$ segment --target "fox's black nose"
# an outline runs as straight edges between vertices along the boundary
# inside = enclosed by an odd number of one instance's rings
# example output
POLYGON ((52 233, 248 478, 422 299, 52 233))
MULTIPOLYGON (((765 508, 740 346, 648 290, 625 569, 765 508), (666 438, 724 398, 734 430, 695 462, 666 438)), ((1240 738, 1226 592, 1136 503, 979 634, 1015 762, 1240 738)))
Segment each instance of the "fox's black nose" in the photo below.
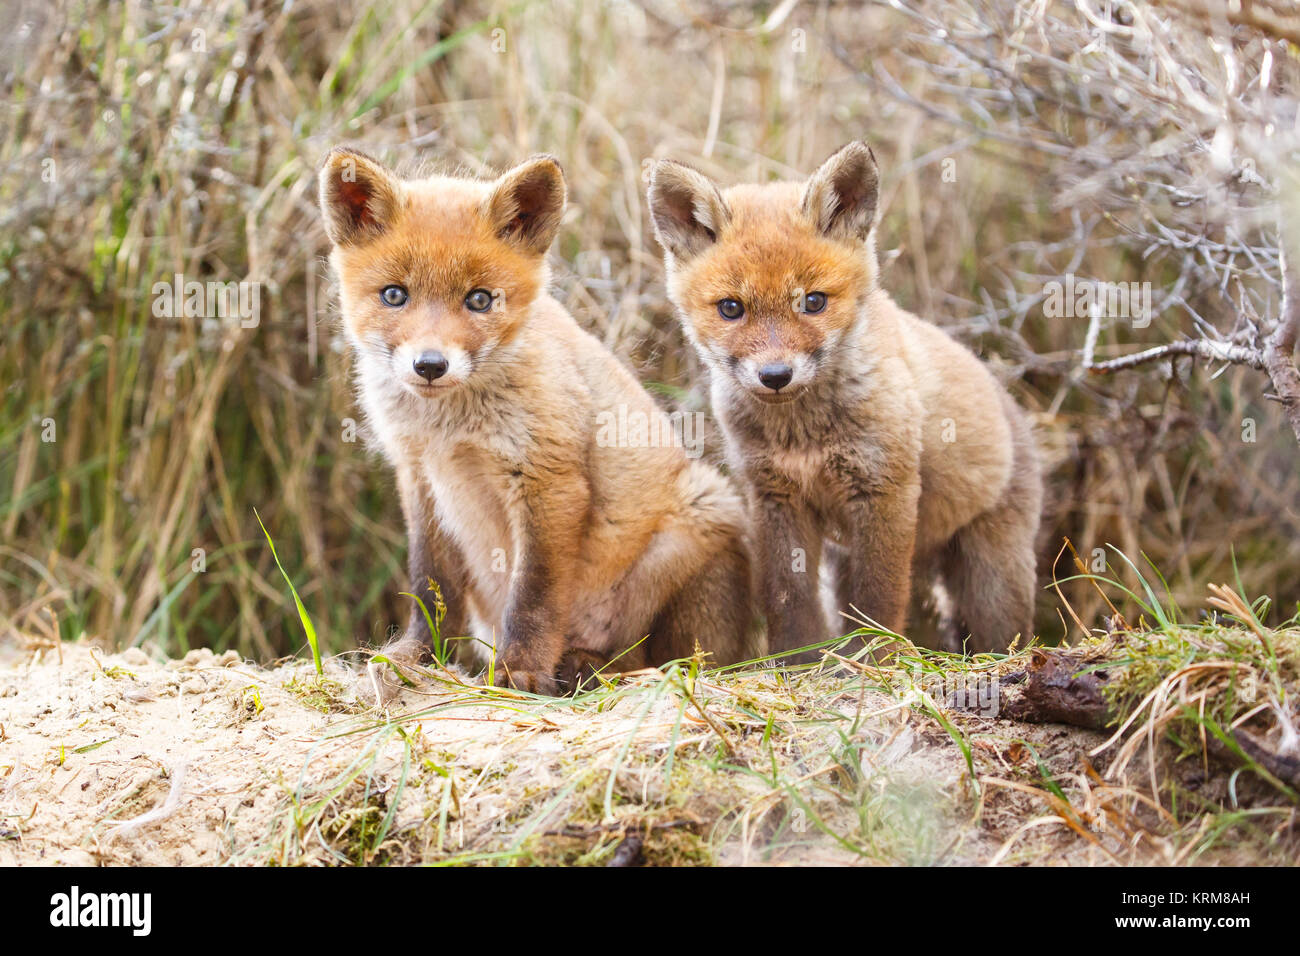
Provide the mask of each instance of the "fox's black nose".
POLYGON ((439 351, 427 351, 419 355, 413 363, 414 371, 427 381, 431 383, 445 374, 450 366, 447 358, 439 351))
POLYGON ((763 385, 775 391, 789 384, 793 377, 793 370, 791 366, 781 363, 771 363, 763 366, 758 373, 758 377, 763 385))

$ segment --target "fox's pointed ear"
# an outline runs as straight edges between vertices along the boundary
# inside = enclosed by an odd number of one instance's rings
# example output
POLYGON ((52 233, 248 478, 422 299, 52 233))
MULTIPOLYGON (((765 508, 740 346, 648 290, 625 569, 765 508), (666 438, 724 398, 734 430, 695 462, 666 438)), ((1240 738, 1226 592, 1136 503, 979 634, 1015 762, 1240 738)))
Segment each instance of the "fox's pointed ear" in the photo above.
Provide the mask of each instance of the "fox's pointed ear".
POLYGON ((877 165, 871 149, 865 142, 855 141, 844 146, 827 159, 809 180, 805 188, 802 207, 804 213, 817 229, 827 236, 845 240, 865 240, 875 223, 879 189, 877 165))
POLYGON ((567 190, 562 168, 554 156, 536 155, 508 171, 498 179, 484 207, 484 214, 494 226, 500 238, 534 255, 545 255, 558 231, 566 204, 567 190))
POLYGON ((707 177, 693 168, 671 160, 661 160, 653 167, 648 192, 648 200, 656 237, 661 245, 679 259, 688 259, 700 253, 710 246, 730 219, 730 212, 716 185, 707 177))
POLYGON ((401 181, 378 161, 362 153, 342 147, 335 147, 328 155, 319 173, 319 200, 324 216, 325 229, 332 242, 337 245, 357 244, 380 235, 391 225, 400 207, 402 196, 401 181))

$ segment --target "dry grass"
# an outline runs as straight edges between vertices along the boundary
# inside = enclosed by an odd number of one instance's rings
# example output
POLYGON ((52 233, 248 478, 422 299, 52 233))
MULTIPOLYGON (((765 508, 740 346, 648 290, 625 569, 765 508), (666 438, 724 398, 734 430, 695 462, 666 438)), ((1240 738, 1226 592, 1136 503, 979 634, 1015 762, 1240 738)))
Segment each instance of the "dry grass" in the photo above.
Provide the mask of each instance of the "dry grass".
MULTIPOLYGON (((268 3, 263 0, 109 5, 27 2, 0 47, 5 97, 0 117, 0 551, 0 628, 129 646, 151 641, 175 654, 203 645, 266 660, 300 646, 298 626, 252 512, 259 507, 330 653, 377 642, 403 617, 402 532, 389 476, 347 433, 355 411, 334 326, 312 183, 315 164, 333 142, 355 140, 399 163, 429 160, 477 172, 541 149, 560 156, 574 200, 554 253, 559 298, 669 401, 702 409, 701 379, 669 313, 643 203, 644 162, 671 154, 725 180, 804 174, 843 140, 869 137, 883 168, 885 280, 902 301, 974 342, 1037 418, 1053 474, 1042 558, 1067 534, 1088 554, 1108 544, 1151 556, 1184 602, 1229 574, 1233 547, 1246 589, 1293 603, 1300 534, 1295 443, 1250 371, 1083 381, 1077 366, 1085 324, 1041 315, 1043 280, 1069 271, 1110 281, 1149 280, 1180 295, 1148 331, 1152 342, 1179 336, 1199 316, 1231 326, 1230 304, 1266 305, 1270 227, 1247 220, 1239 233, 1206 218, 1207 257, 1147 246, 1152 214, 1196 218, 1208 203, 1207 176, 1235 184, 1220 205, 1254 211, 1272 194, 1203 161, 1215 130, 1190 113, 1165 128, 1134 129, 1101 93, 1090 101, 1069 70, 1090 68, 1089 35, 1141 63, 1070 5, 995 2, 973 4, 998 37, 972 32, 964 4, 866 5, 814 2, 779 6, 613 2, 432 2, 400 0, 379 9, 339 2, 268 3), (154 317, 152 286, 180 271, 189 279, 261 282, 261 324, 154 317), (1135 164, 1162 132, 1178 138, 1174 171, 1135 164), (1246 417, 1257 421, 1256 442, 1241 441, 1246 417), (926 22, 948 18, 947 43, 926 22), (1081 185, 1079 163, 1103 157, 1081 185)), ((1198 24, 1177 32, 1179 57, 1217 81, 1225 68, 1198 24)), ((1272 42, 1272 103, 1295 103, 1295 49, 1272 42)), ((1231 37, 1245 89, 1257 89, 1262 40, 1245 30, 1231 37)), ((1105 608, 1084 584, 1062 586, 1085 622, 1105 608)), ((1231 162, 1268 165, 1243 132, 1231 162)), ((1039 631, 1054 641, 1065 627, 1044 600, 1039 631)))

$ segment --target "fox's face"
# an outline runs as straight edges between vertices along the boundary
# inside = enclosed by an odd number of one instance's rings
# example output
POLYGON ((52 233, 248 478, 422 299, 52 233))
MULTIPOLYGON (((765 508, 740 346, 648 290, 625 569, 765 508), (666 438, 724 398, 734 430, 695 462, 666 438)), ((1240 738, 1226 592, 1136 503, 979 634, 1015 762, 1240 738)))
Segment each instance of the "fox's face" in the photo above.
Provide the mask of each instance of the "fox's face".
POLYGON ((339 282, 345 328, 358 356, 364 381, 394 383, 410 393, 433 399, 468 381, 516 337, 533 302, 548 280, 544 257, 557 230, 566 203, 562 170, 552 157, 536 156, 491 182, 445 177, 404 181, 369 156, 338 147, 329 154, 320 174, 320 198, 327 233, 334 244, 332 260, 339 282))
POLYGON ((661 160, 654 169, 648 196, 656 233, 665 250, 669 293, 683 320, 685 331, 714 374, 730 376, 742 391, 763 402, 777 404, 794 400, 839 357, 836 350, 859 318, 864 301, 877 280, 872 237, 878 192, 876 163, 867 144, 854 142, 839 150, 805 183, 736 186, 722 193, 705 175, 679 163, 661 160))

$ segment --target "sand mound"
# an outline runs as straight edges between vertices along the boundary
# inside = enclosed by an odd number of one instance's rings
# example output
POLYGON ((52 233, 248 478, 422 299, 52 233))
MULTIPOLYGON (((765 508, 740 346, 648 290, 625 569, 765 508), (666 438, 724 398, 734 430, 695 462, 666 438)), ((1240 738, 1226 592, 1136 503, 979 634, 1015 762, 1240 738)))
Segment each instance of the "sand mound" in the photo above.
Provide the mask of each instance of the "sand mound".
POLYGON ((1077 864, 1171 859, 1156 835, 1141 841, 1106 825, 1107 815, 1055 806, 1045 774, 1086 803, 1095 793, 1069 789, 1098 734, 938 711, 869 687, 862 678, 824 670, 790 679, 768 671, 700 678, 681 668, 650 672, 577 699, 545 700, 486 689, 450 672, 381 713, 357 701, 350 669, 330 661, 322 678, 300 661, 268 669, 200 649, 179 660, 154 660, 138 649, 110 656, 82 644, 18 655, 0 669, 0 864, 344 864, 436 862, 635 864, 1071 862, 1077 864))

